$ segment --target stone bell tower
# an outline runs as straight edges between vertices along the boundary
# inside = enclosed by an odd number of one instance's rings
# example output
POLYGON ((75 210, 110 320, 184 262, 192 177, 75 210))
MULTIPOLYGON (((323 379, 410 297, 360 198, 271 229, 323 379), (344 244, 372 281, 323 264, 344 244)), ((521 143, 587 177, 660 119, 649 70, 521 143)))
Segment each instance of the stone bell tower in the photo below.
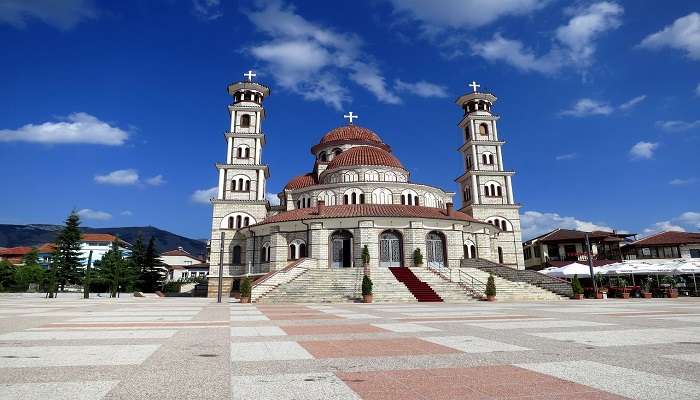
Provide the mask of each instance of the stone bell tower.
POLYGON ((269 87, 253 81, 256 74, 249 70, 244 76, 245 80, 233 83, 228 86, 228 92, 234 101, 228 106, 230 125, 228 131, 224 133, 226 144, 226 162, 215 164, 219 174, 217 196, 212 200, 213 208, 209 282, 209 297, 215 297, 217 293, 221 246, 223 246, 224 281, 223 286, 223 294, 227 296, 235 279, 250 273, 253 248, 247 245, 248 238, 239 230, 261 221, 266 217, 269 206, 265 197, 266 189, 266 180, 269 176, 268 166, 262 163, 262 148, 266 142, 262 129, 262 122, 266 116, 263 102, 270 93, 269 87), (224 236, 223 244, 221 240, 222 232, 224 236))
POLYGON ((516 172, 504 169, 502 147, 505 141, 499 140, 497 122, 500 117, 492 112, 492 108, 497 99, 492 93, 479 91, 480 85, 473 81, 470 85, 472 92, 460 96, 455 103, 463 109, 464 114, 459 124, 463 136, 464 144, 459 148, 464 164, 465 173, 456 179, 459 185, 462 198, 461 211, 476 218, 490 223, 501 229, 497 241, 497 245, 492 249, 494 256, 501 264, 524 270, 524 263, 519 212, 520 204, 515 203, 512 182, 512 177, 516 172))

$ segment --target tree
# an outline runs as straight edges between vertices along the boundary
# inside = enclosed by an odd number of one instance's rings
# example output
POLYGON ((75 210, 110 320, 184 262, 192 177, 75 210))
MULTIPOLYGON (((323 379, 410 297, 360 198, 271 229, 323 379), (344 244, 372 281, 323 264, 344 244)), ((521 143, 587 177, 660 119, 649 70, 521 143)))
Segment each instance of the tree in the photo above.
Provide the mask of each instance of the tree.
POLYGON ((82 268, 80 253, 81 247, 81 233, 79 229, 80 221, 79 217, 73 209, 65 222, 65 226, 58 236, 56 242, 56 248, 52 257, 55 275, 57 282, 62 290, 66 284, 72 284, 79 283, 81 278, 82 268))
POLYGON ((496 295, 496 289, 495 280, 492 274, 489 274, 485 290, 485 295, 488 297, 495 297, 496 295))
POLYGON ((371 279, 366 275, 363 276, 362 285, 362 295, 364 296, 373 294, 373 283, 371 279))
POLYGON ((579 295, 584 293, 584 291, 579 279, 577 275, 574 275, 571 285, 572 285, 572 290, 574 294, 575 295, 579 295))
POLYGON ((142 236, 139 234, 131 248, 131 253, 128 258, 129 267, 131 268, 133 272, 136 276, 136 288, 141 291, 143 291, 142 271, 144 270, 145 266, 145 252, 146 250, 143 241, 142 236))
POLYGON ((105 253, 101 260, 95 262, 95 275, 101 280, 107 284, 110 290, 111 297, 117 297, 122 290, 132 287, 135 280, 135 275, 127 260, 124 259, 121 251, 119 248, 118 241, 114 241, 109 251, 105 253))
POLYGON ((165 278, 165 269, 161 260, 155 247, 155 240, 153 236, 150 239, 144 255, 143 267, 140 272, 140 282, 142 291, 147 292, 154 292, 159 289, 160 289, 165 278))
POLYGON ((27 264, 16 267, 14 275, 14 279, 19 289, 23 290, 27 290, 30 284, 35 284, 39 285, 44 283, 45 277, 45 271, 37 264, 27 264))
POLYGON ((38 250, 36 247, 32 247, 32 248, 29 253, 25 254, 22 259, 22 263, 25 265, 39 265, 39 261, 38 250))
POLYGON ((9 261, 5 260, 0 260, 0 291, 12 285, 14 277, 14 266, 9 261))

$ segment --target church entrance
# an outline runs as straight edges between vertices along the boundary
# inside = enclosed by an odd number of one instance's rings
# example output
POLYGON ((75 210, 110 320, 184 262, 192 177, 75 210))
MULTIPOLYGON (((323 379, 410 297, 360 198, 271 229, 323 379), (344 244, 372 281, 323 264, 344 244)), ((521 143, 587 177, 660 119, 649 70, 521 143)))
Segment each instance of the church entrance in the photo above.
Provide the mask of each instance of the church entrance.
POLYGON ((352 234, 347 231, 338 231, 333 234, 330 241, 331 249, 331 268, 348 268, 352 267, 352 234))
POLYGON ((393 231, 388 231, 381 234, 379 246, 380 253, 379 258, 379 267, 401 267, 401 240, 399 234, 393 231))
POLYGON ((445 266, 445 249, 444 245, 445 243, 442 235, 436 232, 432 232, 428 234, 426 239, 427 257, 428 266, 434 268, 441 268, 445 266))

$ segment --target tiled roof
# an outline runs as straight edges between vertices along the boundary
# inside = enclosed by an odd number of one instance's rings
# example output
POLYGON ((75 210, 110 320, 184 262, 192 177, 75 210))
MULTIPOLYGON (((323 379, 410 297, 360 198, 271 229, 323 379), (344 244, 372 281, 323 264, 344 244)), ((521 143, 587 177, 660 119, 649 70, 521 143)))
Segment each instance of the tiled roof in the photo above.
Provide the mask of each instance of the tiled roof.
POLYGON ((15 255, 15 256, 28 254, 32 249, 32 247, 24 246, 19 246, 21 247, 16 247, 6 248, 0 249, 0 256, 8 256, 15 255))
POLYGON ((82 236, 82 241, 105 241, 112 242, 118 239, 113 235, 109 234, 93 233, 83 233, 82 236))
POLYGON ((333 159, 328 165, 328 170, 340 167, 366 165, 379 165, 404 169, 399 160, 387 151, 379 148, 367 146, 360 146, 351 148, 335 157, 333 159))
POLYGON ((324 135, 320 142, 320 144, 339 141, 368 141, 378 143, 383 143, 377 134, 369 129, 355 125, 345 125, 333 129, 324 135))
POLYGON ((286 184, 284 188, 292 190, 312 186, 316 184, 315 173, 308 173, 308 174, 297 176, 293 178, 286 184))
POLYGON ((161 256, 186 256, 195 258, 191 254, 186 251, 182 249, 176 249, 172 250, 161 253, 161 256))
POLYGON ((536 240, 541 242, 552 241, 581 240, 585 240, 586 233, 588 233, 590 239, 598 239, 617 238, 621 236, 628 236, 626 235, 619 235, 613 232, 597 231, 589 232, 560 228, 535 238, 528 241, 530 243, 536 240))
POLYGON ((690 232, 684 232, 666 231, 640 239, 630 244, 631 246, 658 245, 670 245, 693 244, 700 244, 700 233, 690 232))
POLYGON ((359 204, 357 205, 346 205, 324 206, 319 215, 317 207, 305 208, 288 211, 269 217, 257 224, 258 225, 299 220, 334 218, 369 217, 401 217, 454 220, 478 222, 482 222, 468 215, 458 211, 453 211, 451 215, 447 215, 447 209, 434 208, 418 206, 398 205, 368 204, 359 204))

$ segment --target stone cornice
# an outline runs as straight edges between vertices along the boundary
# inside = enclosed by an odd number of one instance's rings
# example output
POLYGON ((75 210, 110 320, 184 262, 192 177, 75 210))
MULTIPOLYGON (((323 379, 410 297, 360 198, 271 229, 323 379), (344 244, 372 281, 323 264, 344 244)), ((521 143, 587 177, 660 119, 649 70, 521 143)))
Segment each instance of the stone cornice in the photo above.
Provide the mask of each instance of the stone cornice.
POLYGON ((515 171, 468 171, 463 174, 455 179, 455 182, 461 182, 473 175, 480 176, 511 176, 515 175, 515 171))
POLYGON ((458 148, 457 150, 461 152, 467 148, 472 145, 493 146, 500 146, 504 145, 507 141, 481 140, 468 140, 468 141, 458 148))
POLYGON ((246 138, 261 139, 261 142, 263 145, 266 144, 265 135, 264 133, 247 133, 235 132, 237 133, 231 132, 224 132, 224 135, 225 139, 232 138, 246 138))
POLYGON ((267 165, 245 164, 231 164, 215 163, 217 170, 223 169, 232 170, 265 170, 265 177, 269 179, 269 168, 267 165))

